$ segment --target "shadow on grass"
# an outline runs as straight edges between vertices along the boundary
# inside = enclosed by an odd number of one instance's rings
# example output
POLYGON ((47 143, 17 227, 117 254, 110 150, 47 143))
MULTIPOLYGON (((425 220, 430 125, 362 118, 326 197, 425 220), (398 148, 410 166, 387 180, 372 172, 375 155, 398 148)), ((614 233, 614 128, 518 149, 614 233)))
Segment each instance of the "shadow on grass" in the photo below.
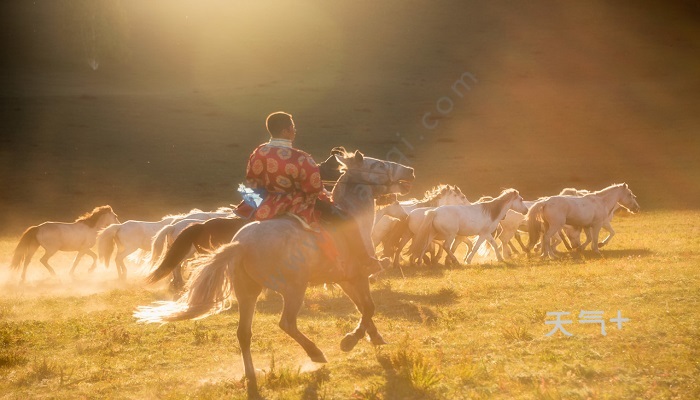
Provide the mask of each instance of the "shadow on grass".
MULTIPOLYGON (((431 323, 437 319, 437 315, 431 307, 447 305, 457 302, 459 296, 454 290, 444 287, 434 292, 422 294, 397 292, 392 290, 389 286, 372 289, 372 295, 379 315, 390 318, 399 318, 418 323, 431 323)), ((327 316, 338 317, 359 316, 354 304, 346 295, 335 289, 327 294, 316 292, 311 296, 307 293, 305 305, 300 312, 299 316, 327 316)), ((277 294, 268 294, 258 302, 256 311, 260 313, 277 315, 281 314, 283 307, 283 298, 277 294)), ((235 305, 229 312, 237 312, 235 305)))

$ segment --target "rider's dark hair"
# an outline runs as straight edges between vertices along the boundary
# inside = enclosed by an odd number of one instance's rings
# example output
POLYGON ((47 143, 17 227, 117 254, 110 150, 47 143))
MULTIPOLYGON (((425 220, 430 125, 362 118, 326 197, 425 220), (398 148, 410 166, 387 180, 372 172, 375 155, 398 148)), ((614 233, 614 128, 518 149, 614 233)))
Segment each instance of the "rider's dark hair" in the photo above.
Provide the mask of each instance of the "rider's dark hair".
POLYGON ((279 136, 284 129, 289 128, 292 124, 292 115, 284 112, 276 112, 269 114, 266 120, 266 126, 268 131, 273 138, 279 137, 279 136))

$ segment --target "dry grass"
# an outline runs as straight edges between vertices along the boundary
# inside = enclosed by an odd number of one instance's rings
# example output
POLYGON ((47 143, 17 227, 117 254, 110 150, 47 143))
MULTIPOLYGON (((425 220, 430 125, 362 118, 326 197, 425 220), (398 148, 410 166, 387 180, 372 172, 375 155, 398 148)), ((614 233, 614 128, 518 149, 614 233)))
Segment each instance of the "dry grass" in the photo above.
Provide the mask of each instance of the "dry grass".
MULTIPOLYGON (((700 297, 700 280, 697 275, 700 216, 697 212, 652 212, 615 220, 617 235, 601 260, 586 252, 582 257, 549 262, 521 257, 506 265, 484 260, 476 265, 434 269, 404 267, 405 279, 395 270, 373 285, 378 327, 390 344, 379 349, 362 342, 352 353, 341 353, 338 345, 342 335, 353 327, 358 316, 349 300, 337 290, 311 289, 299 325, 325 352, 330 362, 320 368, 308 361, 300 347, 276 326, 282 300, 274 293, 260 301, 254 325, 254 359, 260 371, 262 392, 269 398, 384 399, 431 398, 694 398, 699 396, 700 319, 696 311, 700 297), (600 310, 607 321, 619 310, 629 320, 620 330, 608 321, 606 337, 601 335, 599 325, 577 323, 580 310, 600 310), (574 323, 565 326, 574 336, 544 336, 552 327, 545 324, 547 311, 568 311, 574 323)), ((92 282, 103 280, 104 287, 91 294, 69 296, 64 287, 79 286, 88 279, 82 276, 74 284, 65 279, 63 292, 53 292, 60 284, 44 281, 46 274, 22 289, 7 281, 0 299, 0 390, 6 398, 65 398, 88 397, 149 398, 243 398, 242 368, 235 336, 236 310, 200 321, 156 326, 136 324, 130 314, 136 306, 168 297, 164 290, 143 288, 136 279, 117 288, 111 287, 112 275, 92 278, 92 282)), ((3 262, 12 246, 12 237, 1 241, 3 262)))

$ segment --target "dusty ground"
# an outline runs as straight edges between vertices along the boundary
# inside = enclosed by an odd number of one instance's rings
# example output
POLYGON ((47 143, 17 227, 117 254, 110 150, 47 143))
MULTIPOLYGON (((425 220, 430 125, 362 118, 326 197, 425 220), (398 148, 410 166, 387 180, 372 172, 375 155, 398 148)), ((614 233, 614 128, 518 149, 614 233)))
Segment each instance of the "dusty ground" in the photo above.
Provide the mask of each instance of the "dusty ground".
POLYGON ((269 2, 262 4, 170 1, 106 3, 90 8, 77 1, 14 2, 2 5, 3 66, 0 72, 0 205, 0 232, 18 236, 25 227, 47 220, 69 221, 96 205, 111 204, 122 219, 150 219, 195 207, 206 209, 239 201, 234 187, 241 181, 248 152, 266 138, 263 121, 268 112, 283 109, 294 114, 299 130, 298 146, 321 158, 335 145, 358 148, 373 156, 401 159, 417 168, 415 195, 440 182, 458 184, 470 198, 496 193, 503 187, 517 187, 527 199, 549 194, 567 186, 597 189, 619 181, 629 182, 644 209, 696 208, 700 194, 699 128, 700 11, 694 2, 588 2, 584 4, 439 1, 331 3, 319 1, 269 2), (93 58, 100 62, 95 71, 87 63, 93 58), (89 24, 89 15, 97 15, 95 26, 89 24))

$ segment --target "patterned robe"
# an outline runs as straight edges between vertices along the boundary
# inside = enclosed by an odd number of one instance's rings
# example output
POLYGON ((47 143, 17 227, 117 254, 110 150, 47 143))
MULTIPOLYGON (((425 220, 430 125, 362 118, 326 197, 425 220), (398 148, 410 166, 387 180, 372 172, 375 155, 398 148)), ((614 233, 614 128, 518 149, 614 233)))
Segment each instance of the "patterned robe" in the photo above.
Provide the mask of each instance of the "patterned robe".
MULTIPOLYGON (((262 188, 267 189, 267 196, 253 213, 252 218, 256 220, 267 220, 286 213, 296 214, 311 226, 318 227, 317 217, 314 212, 315 202, 322 191, 323 187, 318 166, 310 155, 302 151, 291 147, 291 142, 277 139, 273 139, 269 142, 261 145, 255 149, 249 158, 246 174, 247 185, 253 189, 262 188)), ((252 208, 243 202, 236 211, 241 215, 250 215, 252 208)))

